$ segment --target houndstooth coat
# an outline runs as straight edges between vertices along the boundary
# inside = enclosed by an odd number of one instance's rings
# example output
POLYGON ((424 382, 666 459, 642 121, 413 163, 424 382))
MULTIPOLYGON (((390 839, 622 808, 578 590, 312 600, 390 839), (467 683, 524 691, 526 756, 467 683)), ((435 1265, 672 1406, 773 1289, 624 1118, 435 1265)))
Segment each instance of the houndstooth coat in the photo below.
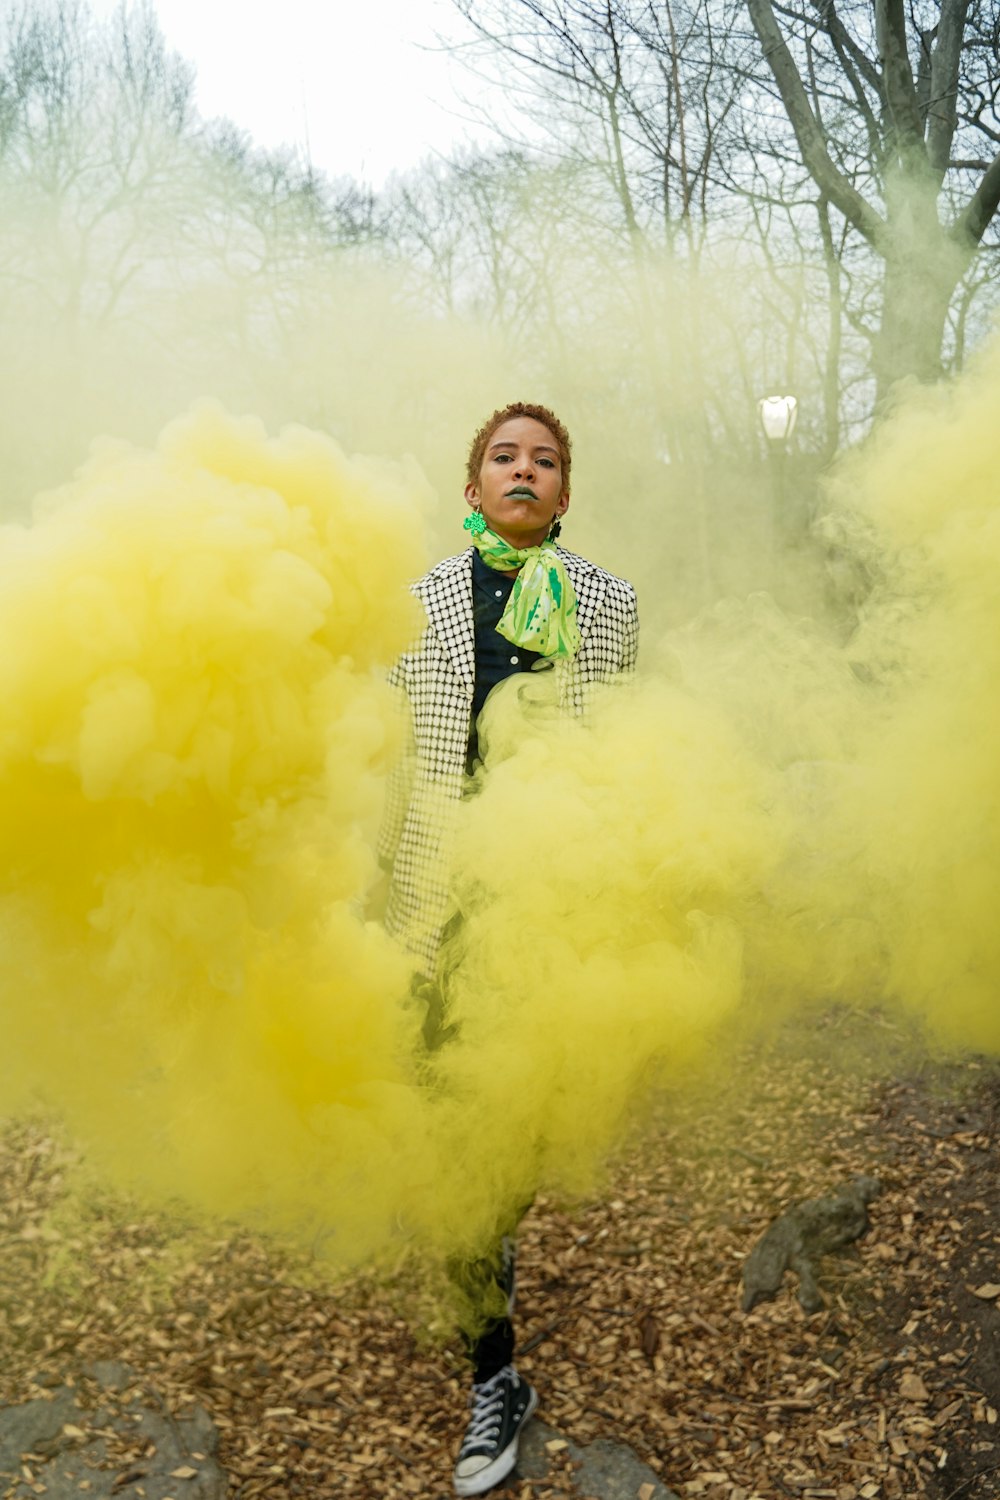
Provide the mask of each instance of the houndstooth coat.
MULTIPOLYGON (((416 644, 398 659, 388 679, 399 690, 401 707, 408 715, 407 749, 390 777, 378 849, 380 862, 391 874, 385 925, 419 961, 427 976, 435 973, 442 930, 449 915, 447 836, 451 816, 464 788, 475 676, 475 650, 472 580, 473 547, 443 561, 411 586, 426 608, 429 623, 416 644)), ((565 712, 585 714, 592 686, 634 669, 638 635, 637 601, 632 585, 574 554, 558 548, 576 592, 581 643, 574 660, 558 664, 560 702, 565 712)))

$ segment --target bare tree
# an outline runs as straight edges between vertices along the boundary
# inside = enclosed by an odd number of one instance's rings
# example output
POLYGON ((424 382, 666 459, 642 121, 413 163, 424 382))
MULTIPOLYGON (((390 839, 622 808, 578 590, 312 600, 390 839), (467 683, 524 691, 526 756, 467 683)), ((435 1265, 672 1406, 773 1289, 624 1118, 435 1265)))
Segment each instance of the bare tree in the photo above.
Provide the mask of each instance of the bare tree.
POLYGON ((49 7, 24 4, 8 13, 0 71, 0 172, 9 206, 2 243, 6 275, 17 277, 24 291, 50 303, 53 315, 71 333, 85 323, 101 325, 115 318, 131 283, 149 257, 167 250, 160 236, 166 204, 180 205, 193 112, 192 70, 165 50, 151 8, 122 11, 114 24, 99 29, 86 9, 72 0, 59 0, 49 7))
MULTIPOLYGON (((975 269, 1000 200, 998 7, 990 0, 878 0, 552 0, 499 0, 487 7, 454 0, 496 60, 506 96, 528 101, 531 127, 518 138, 543 157, 588 163, 617 209, 617 227, 645 292, 642 325, 655 330, 656 291, 649 279, 650 251, 682 249, 693 263, 713 262, 721 246, 736 243, 772 281, 772 294, 755 285, 788 335, 783 381, 806 380, 819 382, 823 414, 822 450, 833 452, 843 425, 856 430, 870 404, 844 392, 861 390, 867 365, 879 400, 906 374, 931 379, 961 353, 989 298, 992 280, 975 269), (823 307, 791 291, 814 266, 821 271, 823 307)), ((514 111, 505 131, 519 131, 514 111)))
POLYGON ((335 257, 366 254, 380 246, 384 228, 373 194, 349 180, 330 183, 291 152, 262 152, 228 122, 204 122, 195 111, 192 68, 166 48, 151 5, 132 5, 99 24, 82 0, 15 0, 0 12, 0 186, 6 211, 0 221, 0 311, 7 336, 0 385, 5 402, 26 410, 26 423, 5 425, 3 479, 10 489, 21 466, 26 488, 66 469, 102 424, 143 435, 180 405, 205 391, 290 416, 287 352, 323 316, 333 317, 327 272, 335 257), (32 422, 61 441, 27 441, 32 422))
MULTIPOLYGON (((831 452, 839 441, 844 365, 865 360, 862 338, 845 320, 839 261, 826 257, 821 222, 830 212, 795 161, 785 171, 751 139, 746 84, 749 50, 745 15, 717 0, 503 0, 486 7, 455 0, 481 42, 479 67, 494 68, 501 97, 512 105, 496 126, 518 149, 527 170, 541 162, 562 164, 591 215, 589 241, 602 249, 595 259, 595 286, 618 282, 625 323, 635 342, 662 450, 693 468, 693 476, 720 446, 747 459, 757 452, 756 397, 773 384, 815 393, 802 433, 820 452, 831 452)), ((572 222, 574 205, 563 195, 559 211, 572 222)))
POLYGON ((879 306, 871 332, 878 399, 883 399, 899 379, 910 374, 926 381, 940 375, 949 307, 974 261, 1000 203, 1000 127, 995 108, 1000 76, 998 12, 992 0, 917 0, 907 9, 902 0, 816 0, 804 5, 745 0, 763 62, 746 70, 756 113, 771 125, 771 137, 757 131, 756 140, 767 157, 775 153, 774 114, 763 109, 766 98, 779 99, 793 136, 796 154, 827 208, 834 210, 882 266, 879 306))
POLYGON ((617 206, 619 227, 638 258, 651 235, 694 252, 708 211, 713 161, 720 129, 732 104, 719 85, 715 64, 725 48, 726 19, 721 15, 706 26, 690 0, 497 0, 487 8, 466 0, 454 1, 489 51, 503 58, 503 94, 511 103, 527 103, 526 117, 545 128, 521 130, 515 111, 493 122, 496 128, 545 159, 574 162, 579 169, 599 178, 617 206))

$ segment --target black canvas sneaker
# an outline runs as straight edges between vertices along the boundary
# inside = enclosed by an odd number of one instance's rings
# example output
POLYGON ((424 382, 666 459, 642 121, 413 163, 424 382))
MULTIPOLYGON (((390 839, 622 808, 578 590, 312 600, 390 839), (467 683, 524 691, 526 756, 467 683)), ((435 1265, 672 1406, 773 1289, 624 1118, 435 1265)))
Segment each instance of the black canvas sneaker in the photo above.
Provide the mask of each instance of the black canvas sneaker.
POLYGON ((534 1389, 518 1375, 513 1365, 507 1365, 487 1381, 473 1385, 470 1400, 472 1414, 459 1454, 454 1473, 454 1488, 457 1496, 473 1496, 483 1493, 504 1479, 515 1466, 521 1430, 537 1407, 538 1397, 534 1389))

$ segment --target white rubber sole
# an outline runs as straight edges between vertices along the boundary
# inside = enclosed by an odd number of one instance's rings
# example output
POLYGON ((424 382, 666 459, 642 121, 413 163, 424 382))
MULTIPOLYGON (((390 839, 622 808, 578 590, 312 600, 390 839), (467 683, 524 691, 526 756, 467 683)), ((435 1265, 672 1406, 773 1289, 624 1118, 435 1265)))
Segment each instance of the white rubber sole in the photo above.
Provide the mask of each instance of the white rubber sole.
POLYGON ((489 1465, 473 1474, 465 1476, 454 1475, 454 1493, 462 1498, 481 1494, 500 1483, 515 1468, 520 1439, 525 1427, 538 1406, 538 1395, 532 1386, 529 1403, 515 1436, 507 1446, 489 1465))

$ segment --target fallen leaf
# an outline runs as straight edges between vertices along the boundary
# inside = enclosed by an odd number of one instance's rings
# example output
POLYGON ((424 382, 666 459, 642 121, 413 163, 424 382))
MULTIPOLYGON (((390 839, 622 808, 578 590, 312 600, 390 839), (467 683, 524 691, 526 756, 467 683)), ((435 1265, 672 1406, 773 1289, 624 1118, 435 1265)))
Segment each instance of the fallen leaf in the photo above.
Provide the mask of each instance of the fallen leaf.
POLYGON ((126 1486, 144 1478, 147 1472, 146 1468, 142 1466, 134 1466, 121 1472, 114 1477, 112 1485, 113 1493, 126 1486))
POLYGON ((661 1336, 658 1322, 652 1314, 648 1313, 642 1317, 639 1325, 640 1329, 642 1349, 647 1358, 652 1359, 659 1349, 661 1336))

